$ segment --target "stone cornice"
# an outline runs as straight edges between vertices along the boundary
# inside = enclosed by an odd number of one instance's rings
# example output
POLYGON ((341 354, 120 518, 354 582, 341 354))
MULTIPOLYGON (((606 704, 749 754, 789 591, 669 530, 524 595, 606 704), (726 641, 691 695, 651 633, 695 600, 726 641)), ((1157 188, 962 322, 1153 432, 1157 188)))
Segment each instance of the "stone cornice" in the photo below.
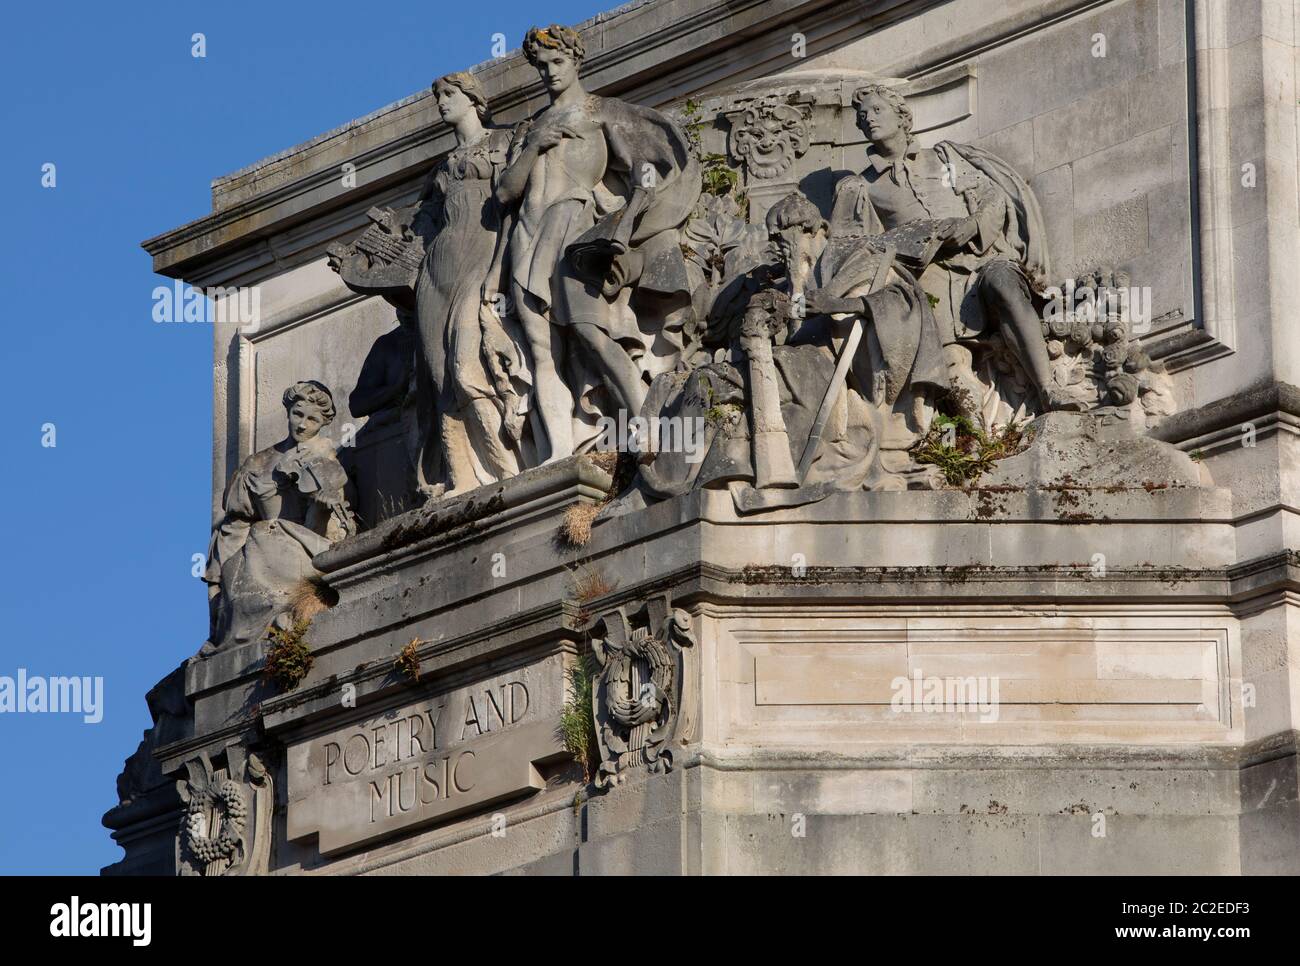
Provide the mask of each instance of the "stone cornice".
POLYGON ((1227 429, 1236 434, 1243 423, 1260 421, 1278 414, 1300 418, 1300 389, 1288 383, 1265 381, 1247 390, 1174 415, 1169 417, 1150 433, 1153 437, 1172 443, 1182 443, 1203 438, 1227 429))
MULTIPOLYGON (((429 92, 421 92, 213 182, 213 213, 142 242, 159 274, 193 279, 206 272, 211 264, 256 241, 331 210, 368 207, 374 195, 423 174, 453 144, 450 128, 438 122, 429 92), (342 188, 341 164, 356 165, 356 188, 342 188)), ((660 78, 704 60, 717 62, 724 51, 798 18, 811 29, 827 26, 829 8, 843 8, 859 19, 932 4, 934 0, 665 0, 642 1, 612 10, 580 25, 589 48, 583 71, 584 81, 596 94, 622 94, 646 79, 660 78)), ((533 70, 519 51, 472 68, 488 91, 498 123, 519 121, 540 105, 545 93, 533 70)))

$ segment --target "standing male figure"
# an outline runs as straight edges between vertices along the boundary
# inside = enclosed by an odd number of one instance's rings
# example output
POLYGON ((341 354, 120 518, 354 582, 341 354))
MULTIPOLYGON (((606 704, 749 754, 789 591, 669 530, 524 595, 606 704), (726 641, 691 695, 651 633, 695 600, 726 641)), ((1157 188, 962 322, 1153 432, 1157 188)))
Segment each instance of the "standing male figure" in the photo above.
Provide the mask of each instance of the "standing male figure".
POLYGON ((644 339, 630 305, 632 289, 670 295, 689 290, 676 232, 692 211, 700 190, 699 171, 683 134, 658 111, 587 93, 577 78, 585 49, 579 33, 555 24, 529 30, 522 45, 525 55, 538 70, 552 103, 519 128, 496 195, 503 204, 517 208, 506 255, 513 300, 533 357, 536 411, 547 440, 547 463, 572 454, 575 382, 566 343, 572 341, 582 360, 620 408, 637 415, 647 387, 638 359, 644 351, 644 339), (579 241, 597 257, 575 261, 568 252, 579 241))
MULTIPOLYGON (((930 297, 942 332, 950 370, 960 371, 968 355, 964 347, 996 326, 1012 347, 1037 389, 1043 410, 1083 408, 1054 387, 1040 315, 1033 298, 1049 276, 1045 232, 1037 201, 1027 183, 1005 162, 973 146, 944 141, 929 149, 916 145, 912 133, 913 114, 900 93, 880 85, 868 85, 854 93, 857 124, 870 141, 869 163, 862 175, 846 177, 837 185, 831 231, 855 230, 868 235, 909 225, 927 226, 942 243, 934 259, 918 273, 920 284, 930 297)), ((814 294, 808 304, 818 311, 842 311, 832 299, 814 294)))

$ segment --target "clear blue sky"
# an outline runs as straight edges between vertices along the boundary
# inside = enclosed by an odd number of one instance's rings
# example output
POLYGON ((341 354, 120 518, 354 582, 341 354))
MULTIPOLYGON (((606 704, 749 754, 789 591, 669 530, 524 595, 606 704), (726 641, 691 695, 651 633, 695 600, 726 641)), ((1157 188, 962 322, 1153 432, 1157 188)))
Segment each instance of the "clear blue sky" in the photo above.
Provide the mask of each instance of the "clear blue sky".
POLYGON ((104 720, 91 725, 74 715, 0 713, 0 873, 93 873, 122 856, 99 819, 116 801, 114 779, 150 722, 143 696, 157 680, 200 647, 206 632, 206 592, 191 574, 191 555, 205 551, 210 521, 211 329, 203 324, 155 324, 150 317, 156 277, 138 242, 210 212, 209 181, 415 92, 440 74, 488 59, 494 32, 516 49, 531 22, 576 23, 616 4, 610 0, 485 0, 479 3, 225 2, 54 3, 7 4, 0 60, 4 148, 0 153, 5 338, 0 350, 0 509, 0 674, 104 676, 104 720), (193 33, 206 34, 207 58, 191 57, 193 33), (42 164, 56 164, 56 188, 41 187, 42 164), (56 447, 42 447, 42 425, 56 426, 56 447))

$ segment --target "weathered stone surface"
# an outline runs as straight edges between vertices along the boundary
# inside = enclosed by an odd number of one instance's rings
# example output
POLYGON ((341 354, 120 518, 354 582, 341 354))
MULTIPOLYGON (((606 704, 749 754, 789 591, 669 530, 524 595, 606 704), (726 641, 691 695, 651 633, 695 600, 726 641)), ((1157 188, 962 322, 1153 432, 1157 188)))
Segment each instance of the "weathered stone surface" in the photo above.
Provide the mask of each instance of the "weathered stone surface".
MULTIPOLYGON (((253 628, 190 660, 123 778, 122 803, 105 818, 128 857, 108 871, 415 873, 1252 873, 1300 871, 1296 826, 1297 616, 1300 481, 1288 275, 1296 261, 1294 33, 1272 4, 1130 0, 1097 6, 1070 0, 888 0, 871 8, 849 0, 651 0, 581 25, 530 30, 522 50, 214 184, 214 214, 147 243, 159 270, 203 283, 263 286, 268 314, 254 328, 216 327, 214 477, 218 491, 281 437, 280 389, 308 374, 339 390, 338 462, 359 529, 299 560, 325 591, 304 640, 312 665, 289 691, 264 679, 265 625, 289 612, 278 597, 253 628), (1031 438, 970 477, 961 468, 1015 423, 1031 438), (273 790, 287 801, 287 822, 251 821, 273 790), (592 748, 565 747, 558 727, 588 721, 592 748), (336 190, 338 165, 358 162, 357 187, 336 190)), ((244 514, 259 527, 284 513, 244 514)))
POLYGON ((1135 432, 1128 420, 1106 420, 1069 413, 1050 413, 1036 418, 1025 430, 1032 440, 1025 451, 997 462, 990 474, 979 481, 985 487, 1078 487, 1083 489, 1193 487, 1208 483, 1208 473, 1179 448, 1135 432))

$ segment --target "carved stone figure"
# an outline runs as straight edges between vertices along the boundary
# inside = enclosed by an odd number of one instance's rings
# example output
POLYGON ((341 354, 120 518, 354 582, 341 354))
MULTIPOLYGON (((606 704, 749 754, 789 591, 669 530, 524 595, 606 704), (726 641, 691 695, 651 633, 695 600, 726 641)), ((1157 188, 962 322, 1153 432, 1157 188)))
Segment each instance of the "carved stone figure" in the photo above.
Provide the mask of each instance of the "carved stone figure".
POLYGON ((399 209, 376 207, 367 212, 371 224, 351 243, 331 245, 327 251, 328 263, 350 289, 361 294, 382 296, 395 309, 398 326, 377 338, 362 363, 348 401, 351 415, 368 419, 355 441, 359 453, 370 436, 390 424, 399 423, 405 460, 400 484, 392 481, 386 460, 355 460, 352 467, 358 494, 356 511, 363 525, 374 525, 395 507, 406 507, 417 494, 430 492, 445 476, 440 446, 426 441, 437 430, 432 380, 422 360, 416 322, 415 287, 424 259, 424 244, 412 223, 421 215, 418 203, 399 209))
POLYGON ((348 409, 353 418, 366 417, 366 423, 350 438, 341 438, 341 458, 354 487, 347 492, 355 493, 354 512, 360 527, 374 526, 382 520, 417 504, 419 493, 428 487, 421 461, 422 455, 434 455, 425 444, 432 412, 427 374, 420 371, 418 342, 413 310, 397 309, 398 325, 375 340, 367 353, 348 398, 348 409))
POLYGON ((587 93, 577 77, 585 51, 578 32, 556 25, 529 30, 522 48, 543 79, 552 103, 519 128, 497 195, 503 203, 518 209, 509 235, 508 270, 515 309, 527 335, 533 365, 535 408, 545 440, 537 443, 547 462, 571 455, 575 401, 601 389, 611 399, 597 409, 638 411, 644 398, 649 376, 639 363, 656 334, 641 327, 633 297, 651 304, 661 326, 666 307, 653 301, 677 297, 684 308, 690 293, 677 232, 693 209, 700 190, 698 166, 680 129, 660 112, 587 93))
POLYGON ((126 760, 117 780, 118 805, 128 805, 167 783, 153 754, 159 747, 187 736, 192 727, 192 711, 185 696, 185 667, 183 663, 151 688, 145 697, 153 725, 144 732, 136 751, 126 760))
POLYGON ((450 491, 459 492, 518 473, 523 420, 515 384, 523 370, 519 347, 507 332, 501 315, 483 301, 484 290, 497 291, 500 266, 495 258, 501 226, 501 210, 494 193, 506 161, 509 133, 485 126, 489 105, 478 81, 469 73, 452 73, 432 85, 441 117, 455 130, 457 145, 436 167, 423 188, 417 232, 431 237, 415 288, 420 353, 432 381, 437 430, 446 460, 445 473, 450 491))
MULTIPOLYGON (((1174 410, 1168 377, 1137 342, 1124 302, 1127 280, 1103 272, 1056 284, 1068 290, 1054 311, 1043 225, 1033 191, 1009 165, 979 149, 947 141, 922 149, 913 138, 909 104, 891 87, 855 79, 854 118, 870 143, 868 168, 834 183, 831 170, 809 171, 808 146, 842 125, 842 83, 746 90, 716 102, 714 119, 728 118, 727 146, 745 171, 718 170, 725 156, 703 150, 699 105, 683 113, 691 135, 656 111, 586 93, 578 77, 585 50, 579 33, 557 25, 529 30, 522 49, 545 83, 551 104, 516 129, 512 140, 484 125, 486 101, 473 78, 452 74, 434 84, 441 113, 457 132, 458 145, 431 175, 415 218, 410 210, 379 212, 339 270, 352 287, 416 306, 424 380, 419 410, 432 413, 419 482, 425 495, 437 495, 436 479, 458 492, 583 450, 600 417, 627 414, 704 420, 708 455, 662 452, 639 470, 642 495, 660 499, 696 486, 728 486, 742 511, 809 502, 837 489, 937 486, 934 465, 917 463, 914 451, 943 396, 990 431, 1052 410, 1105 411, 1142 429, 1174 410), (407 289, 398 283, 422 237, 430 242, 407 289), (766 223, 749 224, 747 210, 760 193, 766 223), (830 220, 804 195, 795 183, 830 202, 830 220)), ((393 380, 363 393, 388 398, 393 380)))
POLYGON ((881 460, 881 450, 900 421, 907 441, 926 431, 930 412, 927 398, 947 385, 938 328, 920 286, 896 260, 889 244, 878 238, 829 239, 821 212, 797 192, 768 210, 767 228, 781 255, 777 288, 770 281, 750 298, 738 341, 712 363, 659 377, 652 387, 643 415, 707 421, 705 458, 693 462, 686 453, 662 452, 640 470, 640 486, 649 497, 668 498, 693 487, 728 485, 742 511, 812 502, 840 489, 904 489, 919 470, 899 447, 896 461, 881 460), (820 287, 807 293, 808 317, 801 319, 790 311, 813 285, 820 287), (832 303, 838 314, 828 315, 813 299, 832 303), (864 328, 855 341, 849 337, 857 324, 864 328))
MULTIPOLYGON (((973 388, 969 373, 969 345, 975 340, 997 332, 1010 346, 1038 390, 1042 409, 1078 410, 1085 407, 1055 386, 1035 298, 1049 279, 1044 225, 1033 191, 1008 164, 981 149, 944 140, 931 149, 918 146, 912 136, 912 113, 901 94, 882 85, 867 85, 854 93, 857 124, 870 141, 869 165, 862 175, 843 179, 837 187, 832 229, 843 234, 852 224, 868 235, 909 225, 925 229, 939 246, 929 264, 914 266, 940 321, 948 362, 955 378, 973 388)), ((834 303, 823 303, 823 308, 835 310, 834 303)))
POLYGON ((335 406, 328 388, 316 381, 295 383, 282 395, 290 429, 286 440, 246 457, 228 484, 223 500, 223 515, 213 529, 204 579, 208 584, 214 622, 210 644, 218 648, 262 638, 271 625, 287 627, 295 600, 321 578, 312 565, 312 557, 355 530, 354 518, 343 492, 348 477, 336 458, 334 444, 320 433, 334 418, 335 406))

